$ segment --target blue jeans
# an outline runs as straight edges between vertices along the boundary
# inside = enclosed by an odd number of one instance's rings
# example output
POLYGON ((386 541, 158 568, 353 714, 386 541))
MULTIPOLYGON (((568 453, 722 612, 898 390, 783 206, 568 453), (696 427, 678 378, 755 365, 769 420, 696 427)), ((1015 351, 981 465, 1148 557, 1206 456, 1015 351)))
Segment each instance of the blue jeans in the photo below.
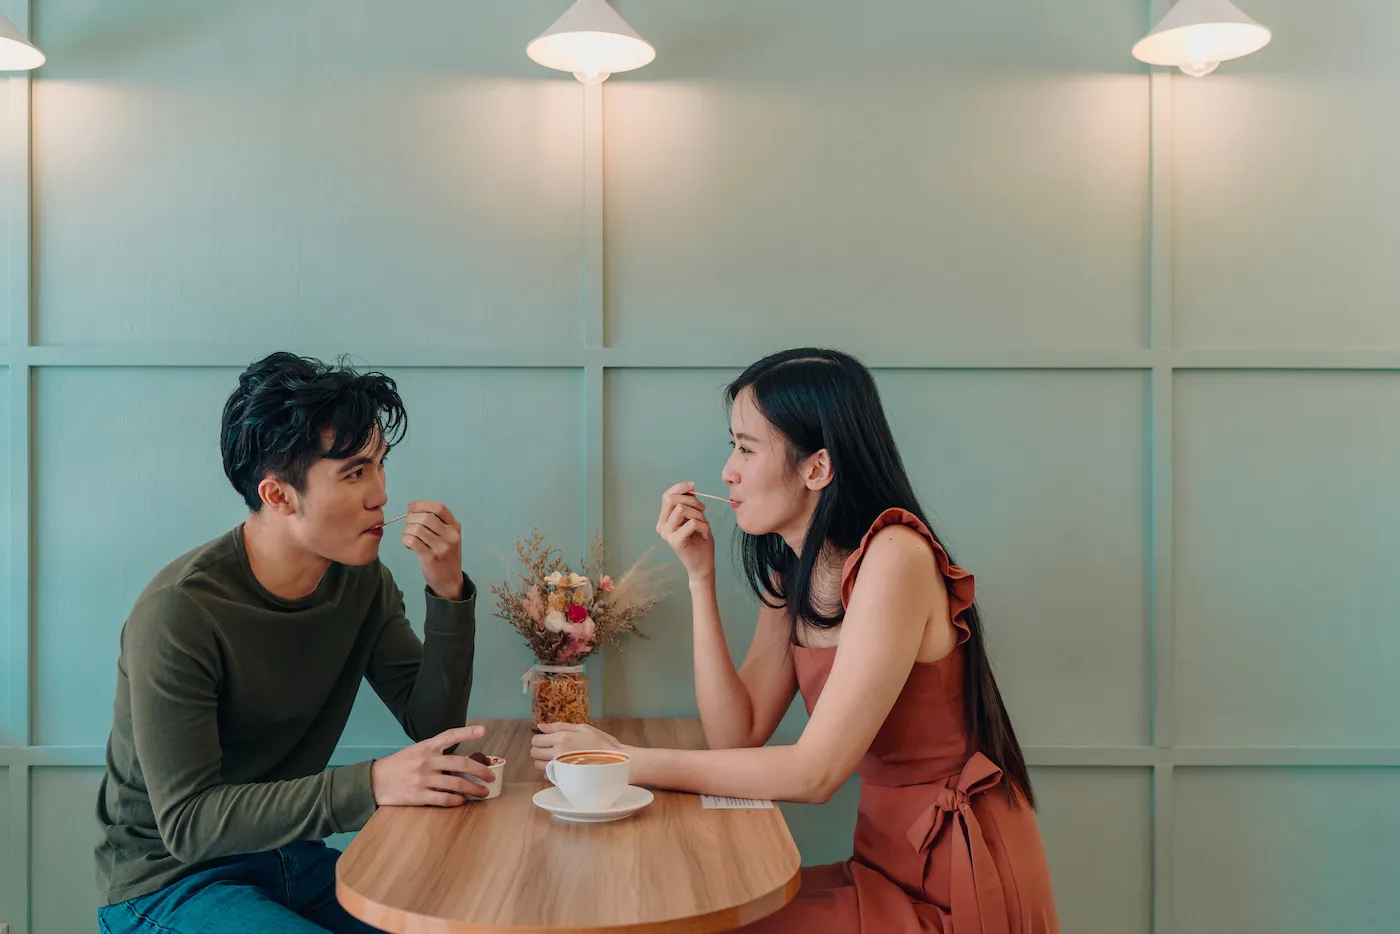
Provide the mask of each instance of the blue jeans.
POLYGON ((317 934, 328 931, 338 934, 369 934, 378 930, 350 916, 336 901, 334 867, 341 852, 318 841, 302 841, 274 850, 223 859, 156 892, 98 909, 101 934, 280 934, 317 934))

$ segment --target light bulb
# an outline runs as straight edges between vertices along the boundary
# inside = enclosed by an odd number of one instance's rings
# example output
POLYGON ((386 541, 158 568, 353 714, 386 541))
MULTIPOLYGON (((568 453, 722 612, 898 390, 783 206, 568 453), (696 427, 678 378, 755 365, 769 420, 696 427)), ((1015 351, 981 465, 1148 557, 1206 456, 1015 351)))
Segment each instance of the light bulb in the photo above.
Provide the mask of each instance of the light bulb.
POLYGON ((1217 69, 1220 63, 1217 61, 1208 62, 1200 61, 1194 61, 1182 64, 1179 67, 1182 72, 1193 77, 1203 77, 1211 73, 1217 69))

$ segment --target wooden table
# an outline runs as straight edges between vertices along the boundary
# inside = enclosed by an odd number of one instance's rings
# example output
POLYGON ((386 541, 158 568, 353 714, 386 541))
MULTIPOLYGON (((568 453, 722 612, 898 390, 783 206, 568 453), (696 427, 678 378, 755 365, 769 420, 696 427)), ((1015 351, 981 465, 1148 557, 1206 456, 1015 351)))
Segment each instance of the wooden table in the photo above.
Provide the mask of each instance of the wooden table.
MULTIPOLYGON (((458 750, 464 755, 479 749, 508 759, 502 796, 453 808, 380 808, 337 863, 337 894, 342 906, 359 919, 396 934, 540 934, 565 931, 702 934, 729 930, 776 912, 796 894, 800 884, 800 857, 779 810, 704 810, 697 795, 656 791, 654 803, 631 818, 615 823, 584 825, 562 822, 534 805, 530 798, 546 785, 529 756, 531 729, 528 720, 475 720, 487 727, 486 739, 458 750)), ((597 725, 629 745, 681 748, 705 748, 701 725, 695 720, 602 720, 597 725)))

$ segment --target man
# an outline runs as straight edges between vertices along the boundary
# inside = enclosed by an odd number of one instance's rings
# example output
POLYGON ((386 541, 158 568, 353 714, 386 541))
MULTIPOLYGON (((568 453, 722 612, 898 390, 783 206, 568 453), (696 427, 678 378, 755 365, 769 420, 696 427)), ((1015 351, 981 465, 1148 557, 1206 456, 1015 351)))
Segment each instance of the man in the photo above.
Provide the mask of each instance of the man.
POLYGON ((96 851, 103 932, 300 932, 373 930, 347 915, 334 898, 335 850, 323 845, 325 835, 360 829, 379 805, 454 806, 488 791, 455 772, 492 780, 489 768, 447 751, 483 732, 463 726, 471 684, 476 590, 461 568, 460 524, 441 502, 411 502, 400 541, 418 557, 426 587, 425 639, 421 643, 405 618, 403 596, 378 558, 387 503, 384 459, 406 431, 406 414, 394 381, 384 376, 277 352, 247 368, 223 409, 221 447, 225 473, 250 510, 245 523, 166 566, 139 597, 122 631, 114 716, 97 810, 104 836, 96 851), (325 770, 364 677, 417 744, 381 760, 325 770))

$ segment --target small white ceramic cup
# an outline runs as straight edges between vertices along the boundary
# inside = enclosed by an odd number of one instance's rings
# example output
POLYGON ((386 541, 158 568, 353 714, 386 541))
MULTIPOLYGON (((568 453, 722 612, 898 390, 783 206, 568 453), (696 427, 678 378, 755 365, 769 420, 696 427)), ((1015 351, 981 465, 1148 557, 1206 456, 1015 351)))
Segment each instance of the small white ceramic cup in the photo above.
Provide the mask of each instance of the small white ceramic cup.
POLYGON ((506 760, 496 756, 487 756, 490 760, 489 768, 493 775, 495 780, 489 784, 473 775, 465 773, 455 773, 475 784, 484 785, 488 788, 488 794, 483 798, 464 796, 464 800, 469 803, 474 801, 495 799, 500 796, 502 789, 506 760))
POLYGON ((582 811, 603 811, 613 806, 629 786, 630 776, 630 756, 617 750, 582 750, 562 754, 546 764, 546 776, 560 791, 572 806, 582 811))

